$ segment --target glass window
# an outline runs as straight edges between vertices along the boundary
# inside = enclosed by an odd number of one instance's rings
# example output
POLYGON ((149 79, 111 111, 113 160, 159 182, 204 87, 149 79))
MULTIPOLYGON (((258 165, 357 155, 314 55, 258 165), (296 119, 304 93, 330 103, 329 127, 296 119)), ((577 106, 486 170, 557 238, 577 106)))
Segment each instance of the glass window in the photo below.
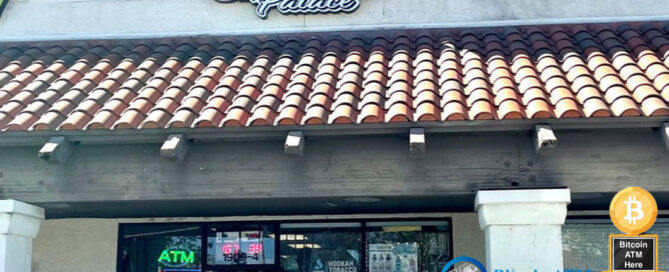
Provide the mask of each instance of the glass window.
POLYGON ((268 222, 224 222, 149 224, 121 224, 120 229, 118 260, 118 272, 192 272, 257 271, 318 272, 410 272, 439 271, 452 258, 451 253, 450 221, 444 220, 405 221, 302 222, 290 223, 268 222))
POLYGON ((210 265, 222 265, 226 266, 235 265, 270 265, 275 263, 275 231, 272 225, 264 224, 251 223, 247 224, 208 224, 207 247, 207 263, 210 265))
MULTIPOLYGON (((608 240, 609 234, 621 234, 609 220, 585 220, 581 221, 570 221, 563 226, 562 232, 564 264, 565 271, 572 270, 591 271, 591 272, 608 270, 608 240)), ((646 234, 657 234, 660 241, 665 241, 669 240, 669 222, 666 221, 662 222, 657 222, 646 234)), ((659 268, 669 267, 669 244, 660 242, 659 244, 659 268)))
POLYGON ((449 227, 447 222, 415 221, 407 222, 371 222, 367 224, 367 267, 369 272, 399 272, 440 271, 451 258, 449 254, 449 227))
POLYGON ((147 271, 170 272, 197 272, 201 271, 201 228, 197 225, 169 225, 158 224, 154 225, 137 225, 127 226, 122 228, 120 244, 121 248, 119 253, 120 263, 120 271, 125 272, 143 272, 147 271))
POLYGON ((361 271, 362 265, 362 235, 361 223, 314 223, 306 224, 301 223, 297 224, 281 224, 280 248, 281 258, 281 265, 284 271, 293 272, 354 272, 361 271))

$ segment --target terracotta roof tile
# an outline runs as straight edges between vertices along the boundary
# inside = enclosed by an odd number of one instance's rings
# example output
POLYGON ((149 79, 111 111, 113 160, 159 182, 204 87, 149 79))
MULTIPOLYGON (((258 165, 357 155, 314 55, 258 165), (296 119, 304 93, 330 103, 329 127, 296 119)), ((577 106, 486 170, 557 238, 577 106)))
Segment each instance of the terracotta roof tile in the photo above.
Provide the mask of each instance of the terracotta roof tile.
POLYGON ((610 24, 491 28, 485 29, 352 32, 343 37, 330 34, 291 34, 257 37, 232 37, 130 41, 111 46, 107 43, 90 41, 84 46, 60 42, 6 46, 0 53, 0 130, 129 129, 181 127, 302 125, 509 119, 577 118, 669 115, 669 37, 661 24, 629 24, 623 26, 610 24))

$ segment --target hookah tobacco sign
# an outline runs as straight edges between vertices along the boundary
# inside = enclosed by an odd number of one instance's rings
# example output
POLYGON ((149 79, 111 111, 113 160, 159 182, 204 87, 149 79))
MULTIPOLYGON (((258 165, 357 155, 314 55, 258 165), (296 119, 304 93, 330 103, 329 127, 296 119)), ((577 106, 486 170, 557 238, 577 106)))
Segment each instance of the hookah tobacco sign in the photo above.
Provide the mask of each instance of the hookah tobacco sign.
MULTIPOLYGON (((246 0, 247 1, 257 6, 256 10, 256 14, 263 19, 266 19, 270 11, 275 8, 281 13, 286 15, 307 14, 349 13, 352 13, 359 8, 361 0, 246 0)), ((216 0, 216 2, 223 3, 245 2, 245 0, 216 0)))

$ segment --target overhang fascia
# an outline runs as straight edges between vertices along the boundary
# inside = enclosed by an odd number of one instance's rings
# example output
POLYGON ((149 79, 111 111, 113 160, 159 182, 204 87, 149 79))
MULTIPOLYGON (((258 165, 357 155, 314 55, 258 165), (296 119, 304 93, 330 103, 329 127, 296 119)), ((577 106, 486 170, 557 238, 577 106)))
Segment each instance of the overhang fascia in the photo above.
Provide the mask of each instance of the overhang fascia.
POLYGON ((211 141, 229 140, 238 141, 279 140, 285 139, 287 133, 291 131, 303 131, 305 137, 346 136, 373 135, 407 134, 411 128, 418 127, 424 128, 426 134, 441 133, 467 133, 530 131, 538 124, 550 125, 554 130, 589 130, 612 129, 659 129, 664 123, 669 122, 669 115, 661 117, 638 117, 551 119, 513 120, 485 120, 434 122, 412 122, 390 123, 359 124, 312 125, 266 126, 243 127, 187 128, 108 130, 69 130, 47 131, 6 131, 0 132, 0 146, 13 146, 42 145, 52 137, 57 136, 66 136, 70 141, 85 144, 151 143, 162 143, 170 134, 183 134, 186 140, 211 141))

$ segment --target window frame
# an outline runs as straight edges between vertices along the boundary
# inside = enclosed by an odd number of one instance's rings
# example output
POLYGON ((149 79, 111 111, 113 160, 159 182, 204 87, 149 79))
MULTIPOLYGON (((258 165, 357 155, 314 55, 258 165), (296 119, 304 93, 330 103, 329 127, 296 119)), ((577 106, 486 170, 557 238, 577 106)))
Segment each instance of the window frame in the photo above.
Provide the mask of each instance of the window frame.
POLYGON ((280 246, 281 224, 291 224, 298 223, 302 224, 317 223, 360 223, 359 231, 361 240, 361 271, 368 271, 367 262, 367 252, 368 248, 367 237, 367 233, 372 230, 366 225, 371 222, 408 222, 406 223, 421 221, 442 222, 447 224, 447 230, 441 232, 447 232, 448 242, 446 255, 451 259, 454 258, 453 239, 453 222, 452 217, 414 217, 410 218, 388 217, 365 219, 348 218, 340 219, 293 220, 271 220, 261 221, 257 220, 241 221, 220 221, 156 222, 124 223, 118 223, 117 246, 116 271, 121 272, 122 258, 122 248, 124 245, 123 233, 126 228, 137 226, 166 226, 195 225, 200 227, 202 244, 200 258, 201 267, 200 272, 212 271, 217 272, 252 270, 284 271, 281 265, 280 250, 280 246), (207 246, 209 225, 215 225, 217 224, 227 224, 236 225, 251 224, 270 225, 275 231, 275 263, 270 265, 208 265, 207 260, 208 248, 207 246))

